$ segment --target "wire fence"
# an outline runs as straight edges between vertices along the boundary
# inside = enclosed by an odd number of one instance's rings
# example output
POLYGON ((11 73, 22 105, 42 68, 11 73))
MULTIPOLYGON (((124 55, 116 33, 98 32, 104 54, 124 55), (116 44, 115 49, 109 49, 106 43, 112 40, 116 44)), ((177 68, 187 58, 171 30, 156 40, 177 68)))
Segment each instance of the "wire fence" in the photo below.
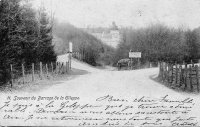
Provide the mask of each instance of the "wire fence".
POLYGON ((10 76, 11 74, 10 82, 11 88, 13 85, 20 84, 25 84, 33 82, 40 80, 48 79, 52 79, 52 78, 56 77, 61 74, 65 74, 69 72, 71 69, 71 62, 69 61, 67 62, 60 62, 42 63, 43 62, 37 63, 32 63, 32 65, 26 65, 22 64, 21 66, 16 66, 10 65, 10 76))
POLYGON ((2 85, 3 83, 2 88, 5 87, 12 87, 15 85, 27 84, 30 83, 40 81, 40 80, 53 79, 63 74, 71 74, 69 73, 72 67, 71 66, 71 61, 72 57, 73 57, 81 61, 85 61, 83 60, 86 59, 85 54, 77 52, 73 52, 73 53, 62 54, 68 56, 59 60, 56 61, 58 62, 42 63, 43 62, 28 64, 30 65, 23 64, 19 65, 11 64, 10 67, 7 72, 7 79, 6 83, 0 82, 2 85))
POLYGON ((81 52, 83 53, 77 52, 73 52, 72 55, 72 57, 77 59, 81 61, 86 61, 88 58, 88 53, 85 53, 81 52))

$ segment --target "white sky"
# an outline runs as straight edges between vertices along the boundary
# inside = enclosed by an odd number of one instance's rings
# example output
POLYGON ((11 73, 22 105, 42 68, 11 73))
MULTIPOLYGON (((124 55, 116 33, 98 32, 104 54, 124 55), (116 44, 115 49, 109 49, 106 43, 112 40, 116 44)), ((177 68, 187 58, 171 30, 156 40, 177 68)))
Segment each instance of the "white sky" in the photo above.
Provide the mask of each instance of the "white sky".
MULTIPOLYGON (((52 0, 53 11, 55 11, 55 16, 59 21, 64 22, 68 22, 78 27, 87 27, 88 25, 97 27, 100 26, 106 26, 106 27, 111 25, 112 21, 115 21, 118 26, 131 26, 134 28, 144 27, 151 24, 160 23, 173 27, 196 28, 200 26, 200 0, 52 0)), ((51 7, 51 0, 43 0, 46 8, 49 10, 51 7)), ((34 2, 36 6, 39 6, 41 0, 35 0, 34 2)))

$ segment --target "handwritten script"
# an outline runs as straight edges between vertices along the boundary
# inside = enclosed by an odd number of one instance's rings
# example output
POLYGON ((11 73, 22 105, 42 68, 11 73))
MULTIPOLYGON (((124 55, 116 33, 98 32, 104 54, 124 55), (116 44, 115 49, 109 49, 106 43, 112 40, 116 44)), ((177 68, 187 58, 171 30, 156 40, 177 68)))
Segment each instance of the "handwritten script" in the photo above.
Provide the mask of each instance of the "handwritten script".
POLYGON ((144 96, 128 99, 124 98, 120 98, 110 95, 105 95, 94 99, 87 103, 87 102, 81 100, 81 97, 65 96, 48 96, 50 97, 42 96, 7 96, 4 101, 0 101, 0 125, 7 125, 15 123, 22 125, 50 125, 83 126, 198 126, 199 122, 197 117, 190 115, 195 105, 193 98, 174 99, 168 95, 163 96, 156 98, 152 98, 144 96))

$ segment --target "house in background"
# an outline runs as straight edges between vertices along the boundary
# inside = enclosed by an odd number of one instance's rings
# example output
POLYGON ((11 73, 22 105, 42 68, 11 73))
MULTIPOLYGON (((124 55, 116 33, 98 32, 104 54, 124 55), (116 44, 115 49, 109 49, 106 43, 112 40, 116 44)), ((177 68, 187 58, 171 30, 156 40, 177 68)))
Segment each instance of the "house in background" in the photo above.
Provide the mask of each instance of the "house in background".
POLYGON ((120 42, 122 37, 122 36, 116 24, 114 23, 116 22, 113 22, 111 27, 109 28, 87 28, 83 30, 90 34, 94 36, 98 39, 102 41, 103 43, 113 47, 116 48, 120 42))

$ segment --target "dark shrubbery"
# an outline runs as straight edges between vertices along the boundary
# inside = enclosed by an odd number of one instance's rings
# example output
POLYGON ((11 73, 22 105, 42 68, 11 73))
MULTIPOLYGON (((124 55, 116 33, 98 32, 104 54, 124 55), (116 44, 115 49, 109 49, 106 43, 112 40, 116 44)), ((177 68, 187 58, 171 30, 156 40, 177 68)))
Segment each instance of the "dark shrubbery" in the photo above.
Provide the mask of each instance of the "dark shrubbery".
POLYGON ((200 53, 200 33, 198 29, 192 31, 190 30, 173 29, 162 25, 154 25, 149 27, 141 29, 136 30, 130 29, 122 29, 123 37, 122 41, 119 46, 116 52, 115 57, 114 63, 116 63, 119 59, 126 58, 128 57, 128 53, 130 50, 134 51, 138 51, 142 52, 142 57, 141 61, 143 64, 147 62, 156 62, 160 61, 171 62, 181 62, 185 61, 188 62, 192 59, 194 60, 199 59, 200 53))
POLYGON ((10 78, 9 74, 10 68, 10 63, 14 66, 20 66, 22 63, 26 65, 30 65, 32 63, 36 63, 40 61, 46 63, 44 62, 54 61, 56 60, 56 56, 53 50, 52 41, 52 35, 50 34, 52 29, 51 25, 48 21, 48 17, 46 14, 44 9, 42 9, 38 12, 31 8, 31 4, 27 1, 19 0, 1 0, 0 3, 0 82, 5 83, 10 78))

